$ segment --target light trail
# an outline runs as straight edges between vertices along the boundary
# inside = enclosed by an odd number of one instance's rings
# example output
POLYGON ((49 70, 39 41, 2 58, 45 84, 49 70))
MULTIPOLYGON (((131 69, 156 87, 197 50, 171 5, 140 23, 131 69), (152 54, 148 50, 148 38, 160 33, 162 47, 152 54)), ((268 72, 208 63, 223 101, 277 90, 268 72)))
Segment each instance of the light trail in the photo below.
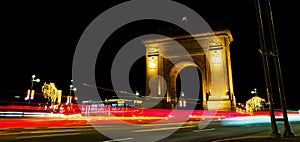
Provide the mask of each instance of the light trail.
MULTIPOLYGON (((38 129, 35 131, 27 131, 27 130, 19 132, 2 132, 1 131, 0 136, 15 135, 29 135, 38 134, 53 133, 64 133, 69 132, 67 133, 74 132, 90 131, 96 130, 92 128, 82 128, 80 129, 70 129, 68 130, 64 129, 58 130, 60 129, 52 130, 38 130, 38 129)), ((33 128, 32 130, 34 130, 33 128)))
MULTIPOLYGON (((221 120, 220 121, 222 125, 227 126, 240 126, 245 125, 262 124, 266 124, 271 123, 270 116, 246 116, 244 117, 237 117, 229 118, 221 120)), ((298 115, 289 115, 288 118, 289 118, 289 122, 300 122, 300 116, 298 115)), ((282 116, 276 116, 276 118, 282 118, 282 116)), ((284 123, 282 122, 277 122, 280 123, 284 123)))
MULTIPOLYGON (((177 124, 178 126, 178 122, 173 122, 175 123, 158 123, 148 124, 144 124, 140 126, 148 126, 146 127, 151 126, 161 126, 172 125, 177 124)), ((187 122, 190 124, 196 124, 200 122, 195 121, 193 122, 187 122)))

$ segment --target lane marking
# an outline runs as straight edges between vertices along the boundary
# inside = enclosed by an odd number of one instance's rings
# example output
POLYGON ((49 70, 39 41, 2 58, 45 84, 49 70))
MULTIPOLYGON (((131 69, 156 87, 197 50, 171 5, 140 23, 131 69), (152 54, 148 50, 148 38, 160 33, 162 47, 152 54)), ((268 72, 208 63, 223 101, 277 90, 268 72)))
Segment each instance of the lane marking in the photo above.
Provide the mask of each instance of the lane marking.
POLYGON ((129 138, 117 139, 112 140, 102 141, 103 142, 110 142, 123 141, 134 139, 135 138, 130 137, 129 138))
POLYGON ((198 132, 211 131, 216 129, 214 128, 209 128, 211 129, 205 129, 195 130, 192 132, 198 132))
MULTIPOLYGON (((158 128, 152 129, 140 130, 136 130, 132 132, 145 132, 156 131, 169 130, 174 129, 178 129, 178 127, 168 127, 166 128, 158 128)), ((179 128, 188 128, 197 127, 195 126, 183 126, 181 127, 179 128)))
POLYGON ((26 136, 22 136, 16 137, 16 139, 20 139, 35 138, 48 137, 63 136, 75 135, 79 135, 82 133, 65 133, 61 134, 52 134, 40 135, 26 136))

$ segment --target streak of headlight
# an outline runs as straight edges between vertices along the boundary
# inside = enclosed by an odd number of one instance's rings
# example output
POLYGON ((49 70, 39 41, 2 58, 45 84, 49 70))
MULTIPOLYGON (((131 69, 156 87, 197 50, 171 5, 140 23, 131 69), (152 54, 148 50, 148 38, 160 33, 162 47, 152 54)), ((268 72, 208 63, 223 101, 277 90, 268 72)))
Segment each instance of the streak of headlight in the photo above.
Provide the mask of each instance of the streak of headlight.
POLYGON ((23 112, 0 112, 0 116, 3 117, 22 117, 23 116, 23 112))
MULTIPOLYGON (((245 116, 243 117, 237 117, 229 118, 221 120, 220 121, 222 125, 231 126, 239 126, 243 125, 260 124, 264 124, 271 123, 270 116, 245 116)), ((296 122, 296 121, 300 122, 300 116, 298 115, 290 115, 289 117, 288 115, 289 122, 296 122)), ((275 117, 278 118, 283 118, 281 117, 275 117)))

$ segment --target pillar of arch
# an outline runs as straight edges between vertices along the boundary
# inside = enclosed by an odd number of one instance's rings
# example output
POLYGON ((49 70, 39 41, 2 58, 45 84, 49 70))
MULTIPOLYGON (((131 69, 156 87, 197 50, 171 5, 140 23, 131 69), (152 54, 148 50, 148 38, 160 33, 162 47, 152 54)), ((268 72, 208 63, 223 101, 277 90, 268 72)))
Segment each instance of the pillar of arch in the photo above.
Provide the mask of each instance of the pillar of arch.
POLYGON ((203 95, 202 100, 203 108, 209 110, 235 110, 235 100, 233 87, 231 63, 230 52, 230 44, 233 40, 232 35, 228 29, 211 32, 194 34, 195 35, 187 35, 168 38, 150 39, 142 41, 144 42, 146 49, 146 95, 150 94, 149 81, 152 77, 159 75, 165 79, 163 80, 158 80, 156 94, 160 97, 164 97, 164 106, 168 106, 173 109, 175 104, 178 102, 176 94, 176 79, 179 73, 183 68, 191 66, 200 70, 201 74, 199 74, 202 83, 200 85, 201 90, 200 95, 203 95), (179 48, 175 48, 179 43, 189 54, 179 54, 179 48), (163 92, 164 88, 166 89, 165 93, 163 92), (165 80, 166 84, 162 82, 165 80), (192 58, 192 61, 189 59, 192 58))

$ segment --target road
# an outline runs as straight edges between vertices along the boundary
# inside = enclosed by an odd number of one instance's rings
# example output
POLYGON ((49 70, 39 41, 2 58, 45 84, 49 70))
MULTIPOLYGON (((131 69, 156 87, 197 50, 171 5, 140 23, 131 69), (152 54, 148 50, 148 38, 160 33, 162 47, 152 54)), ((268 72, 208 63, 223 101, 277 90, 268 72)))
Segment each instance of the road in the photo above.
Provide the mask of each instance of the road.
MULTIPOLYGON (((0 141, 3 142, 113 142, 117 141, 132 142, 138 142, 143 141, 152 142, 191 142, 195 141, 200 142, 208 142, 253 134, 257 133, 261 133, 268 135, 270 131, 270 124, 266 123, 255 123, 239 125, 234 125, 238 123, 231 123, 233 125, 229 125, 220 121, 213 121, 208 123, 207 121, 187 121, 182 126, 181 122, 172 122, 137 124, 128 123, 118 124, 106 124, 75 126, 64 126, 42 127, 7 128, 0 131, 0 141)), ((291 126, 295 132, 300 133, 300 122, 296 121, 291 123, 291 126)), ((283 131, 282 123, 278 123, 279 130, 283 131)))

